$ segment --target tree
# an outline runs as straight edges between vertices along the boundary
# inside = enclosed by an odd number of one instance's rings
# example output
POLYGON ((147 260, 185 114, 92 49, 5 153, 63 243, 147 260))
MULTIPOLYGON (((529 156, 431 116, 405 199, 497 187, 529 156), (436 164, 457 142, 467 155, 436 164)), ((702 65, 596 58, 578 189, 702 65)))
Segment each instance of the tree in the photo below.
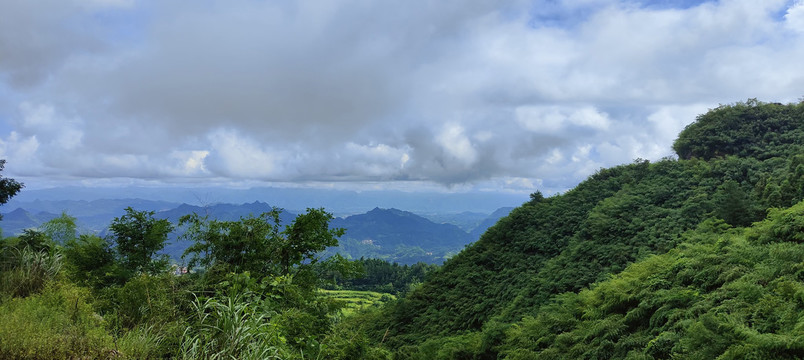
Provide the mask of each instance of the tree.
POLYGON ((316 255, 328 247, 337 245, 339 237, 345 233, 344 229, 329 229, 329 221, 334 217, 322 209, 308 209, 305 214, 298 215, 296 219, 282 231, 280 231, 280 209, 275 208, 270 212, 264 213, 256 217, 250 216, 237 221, 224 221, 212 220, 193 214, 182 217, 179 222, 179 226, 187 226, 187 230, 183 237, 196 242, 185 250, 185 256, 191 255, 189 266, 201 265, 210 270, 239 273, 247 271, 256 274, 289 275, 293 268, 303 264, 312 264, 317 262, 316 255))
POLYGON ((34 251, 44 251, 48 252, 53 248, 53 243, 51 239, 44 233, 40 231, 32 229, 24 229, 22 234, 18 235, 18 242, 16 247, 20 249, 27 247, 34 251))
POLYGON ((42 232, 50 238, 54 242, 62 245, 76 238, 76 231, 77 227, 76 222, 76 218, 69 215, 67 215, 64 211, 60 216, 52 219, 41 225, 42 232))
POLYGON ((154 219, 154 211, 136 211, 128 207, 125 215, 114 219, 109 227, 112 234, 112 239, 116 245, 118 255, 122 264, 128 271, 157 273, 167 267, 167 261, 155 261, 154 257, 158 251, 164 248, 168 235, 173 230, 173 226, 167 219, 154 219))
POLYGON ((301 264, 305 262, 313 263, 317 262, 316 254, 324 250, 328 247, 337 246, 339 237, 345 233, 345 229, 339 228, 333 229, 329 229, 328 225, 333 216, 322 208, 316 209, 308 208, 306 213, 298 216, 286 229, 284 233, 286 236, 280 244, 279 250, 282 255, 281 262, 281 266, 285 275, 289 274, 291 266, 301 264))
POLYGON ((123 285, 127 279, 117 261, 113 248, 108 240, 95 235, 82 234, 77 238, 71 239, 64 244, 63 251, 71 277, 81 283, 96 289, 100 289, 113 284, 123 285))
MULTIPOLYGON (((24 185, 11 178, 5 178, 0 175, 0 205, 8 202, 10 198, 14 196, 21 190, 24 185)), ((4 168, 6 160, 0 158, 0 173, 4 168)), ((2 217, 0 214, 0 220, 2 217)))
POLYGON ((731 225, 736 226, 749 226, 752 222, 760 219, 763 214, 759 210, 755 201, 749 194, 745 192, 737 182, 733 180, 727 180, 718 188, 714 196, 716 207, 716 215, 731 225))
POLYGON ((194 241, 185 251, 183 257, 191 257, 188 264, 191 268, 199 265, 209 271, 241 273, 245 272, 260 273, 273 272, 270 268, 274 261, 274 254, 271 244, 280 242, 279 220, 279 209, 275 208, 270 212, 264 213, 256 217, 252 216, 242 218, 238 221, 227 221, 211 220, 194 213, 182 217, 179 221, 179 227, 187 226, 182 238, 194 241))

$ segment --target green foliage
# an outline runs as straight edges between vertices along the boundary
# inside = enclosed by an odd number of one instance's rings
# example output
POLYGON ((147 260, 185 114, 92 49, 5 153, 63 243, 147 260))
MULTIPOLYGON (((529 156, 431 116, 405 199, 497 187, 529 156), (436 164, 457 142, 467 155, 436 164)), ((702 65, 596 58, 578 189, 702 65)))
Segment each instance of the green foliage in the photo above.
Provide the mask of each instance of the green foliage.
POLYGON ((337 272, 324 272, 319 275, 323 278, 334 278, 335 288, 341 288, 353 290, 375 291, 400 295, 406 293, 411 284, 424 282, 428 274, 439 268, 438 265, 429 264, 421 262, 411 265, 401 265, 397 263, 389 263, 388 261, 380 259, 361 259, 352 263, 362 268, 362 273, 358 273, 351 277, 342 276, 337 272))
POLYGON ((753 99, 744 102, 719 107, 699 116, 694 123, 687 126, 672 146, 680 158, 685 159, 695 158, 708 159, 730 155, 745 157, 753 157, 762 160, 773 157, 790 156, 802 153, 802 144, 800 140, 804 135, 804 128, 801 119, 804 114, 804 103, 787 105, 763 103, 753 99))
MULTIPOLYGON (((179 224, 188 228, 183 238, 193 240, 194 244, 187 248, 185 256, 190 255, 190 266, 200 266, 206 269, 206 276, 209 283, 217 283, 220 277, 228 273, 249 273, 275 276, 296 274, 296 284, 301 285, 306 278, 313 278, 308 272, 312 271, 311 267, 319 261, 317 255, 327 247, 337 245, 337 237, 343 234, 343 229, 329 229, 328 225, 333 216, 322 209, 308 209, 306 213, 300 215, 280 233, 279 208, 256 217, 250 216, 237 221, 227 221, 209 220, 194 214, 183 217, 179 224)), ((318 285, 317 277, 308 287, 318 285)))
POLYGON ((355 313, 356 311, 364 309, 368 307, 378 307, 391 301, 396 300, 396 296, 389 294, 370 291, 340 290, 321 290, 322 294, 326 297, 343 304, 341 312, 345 315, 350 315, 355 313))
POLYGON ((727 359, 794 359, 804 357, 804 327, 800 321, 800 314, 804 306, 804 280, 801 276, 804 257, 804 246, 796 241, 788 242, 783 238, 771 242, 766 239, 793 219, 800 221, 804 216, 804 201, 790 209, 773 212, 767 220, 750 229, 734 230, 709 222, 684 236, 685 242, 666 254, 649 257, 628 267, 621 273, 577 294, 569 293, 555 298, 554 302, 538 309, 536 317, 527 317, 513 326, 507 335, 501 353, 508 359, 647 358, 727 359))
MULTIPOLYGON (((5 204, 22 189, 24 185, 11 178, 7 178, 0 176, 0 205, 5 204)), ((5 159, 0 159, 0 173, 4 168, 6 161, 5 159)), ((1 215, 0 219, 2 219, 1 215)))
POLYGON ((114 316, 117 326, 121 328, 130 329, 141 324, 165 324, 180 317, 179 310, 176 304, 180 301, 179 294, 175 293, 176 280, 173 275, 165 274, 156 276, 143 274, 126 282, 123 287, 107 288, 107 295, 112 295, 111 304, 106 305, 114 316))
POLYGON ((787 242, 804 243, 804 208, 800 204, 789 209, 771 209, 766 220, 756 225, 753 232, 748 236, 763 243, 778 242, 787 242))
POLYGON ((184 335, 180 350, 180 359, 281 359, 279 352, 286 342, 275 325, 267 321, 270 313, 260 312, 254 304, 243 301, 243 296, 236 296, 219 299, 197 299, 193 303, 194 311, 193 318, 184 335))
POLYGON ((57 283, 50 283, 41 293, 24 298, 15 298, 0 304, 0 342, 0 358, 9 359, 68 359, 109 358, 114 355, 112 338, 104 331, 102 318, 95 314, 88 302, 89 294, 87 290, 67 284, 57 283))
POLYGON ((115 252, 108 241, 95 235, 82 234, 76 239, 67 242, 64 246, 63 251, 67 266, 67 272, 69 277, 80 284, 96 289, 100 289, 112 285, 119 285, 125 283, 127 276, 117 261, 115 252))
POLYGON ((759 215, 763 213, 758 207, 753 198, 741 188, 737 182, 733 180, 727 180, 716 191, 714 200, 717 216, 723 219, 728 223, 735 226, 748 226, 754 221, 759 220, 759 215))
POLYGON ((190 256, 189 267, 201 266, 211 273, 218 272, 230 272, 274 273, 270 267, 275 260, 274 248, 273 244, 279 242, 280 233, 279 228, 279 210, 275 209, 269 213, 264 213, 257 217, 251 217, 243 218, 239 221, 228 221, 210 220, 195 214, 185 216, 180 219, 179 226, 188 226, 183 238, 195 242, 186 249, 184 256, 190 256))
POLYGON ((168 235, 173 229, 173 225, 167 220, 153 218, 154 212, 136 211, 128 207, 125 215, 115 218, 109 227, 121 265, 132 274, 143 272, 155 274, 166 270, 168 263, 166 257, 159 259, 155 259, 156 253, 164 248, 168 235))
POLYGON ((206 295, 213 293, 213 297, 199 297, 195 305, 198 320, 187 328, 192 340, 182 344, 183 356, 209 358, 230 356, 255 357, 275 356, 307 358, 319 356, 325 348, 321 342, 331 330, 341 304, 319 292, 319 287, 325 280, 318 275, 324 273, 342 277, 356 272, 357 266, 338 256, 320 262, 316 254, 330 246, 337 245, 337 237, 343 233, 343 229, 329 229, 328 225, 333 216, 320 209, 309 209, 280 232, 279 209, 256 217, 250 216, 237 221, 208 220, 193 214, 181 219, 181 224, 189 229, 184 237, 195 241, 186 254, 191 256, 190 266, 199 266, 205 270, 199 277, 201 287, 206 295), (256 331, 252 336, 263 337, 254 349, 240 346, 233 331, 225 330, 224 325, 229 329, 245 328, 242 332, 256 331), (235 343, 224 343, 223 337, 232 338, 235 343), (205 318, 200 314, 217 314, 210 318, 205 318))
POLYGON ((374 342, 368 333, 369 324, 375 322, 375 317, 380 315, 376 309, 370 308, 347 318, 336 324, 333 329, 322 342, 323 344, 320 358, 324 359, 341 360, 362 359, 369 360, 390 360, 393 354, 379 346, 372 345, 374 342))
POLYGON ((35 251, 43 251, 50 252, 53 248, 55 244, 53 242, 45 233, 34 229, 25 229, 22 234, 18 236, 17 241, 16 248, 21 249, 27 247, 35 251))
POLYGON ((145 325, 136 327, 126 332, 115 342, 120 354, 125 358, 130 359, 146 359, 173 358, 173 354, 177 346, 172 342, 167 334, 175 331, 165 331, 165 328, 153 324, 151 325, 145 325))
POLYGON ((39 292, 47 282, 56 278, 62 267, 62 256, 57 252, 49 252, 45 250, 37 250, 29 245, 22 248, 11 248, 4 252, 3 262, 0 266, 0 296, 23 297, 39 292))
POLYGON ((41 227, 42 231, 49 239, 57 244, 65 244, 70 241, 73 241, 76 237, 76 231, 77 227, 76 222, 76 218, 69 215, 63 212, 60 216, 52 219, 44 223, 41 227))
POLYGON ((313 263, 317 262, 317 254, 323 251, 328 247, 337 246, 338 242, 338 238, 344 234, 345 230, 341 228, 329 229, 329 223, 334 217, 322 209, 314 209, 308 208, 306 213, 299 215, 284 231, 285 236, 279 244, 279 251, 281 255, 281 261, 280 263, 284 270, 284 274, 289 274, 291 266, 305 263, 313 263))

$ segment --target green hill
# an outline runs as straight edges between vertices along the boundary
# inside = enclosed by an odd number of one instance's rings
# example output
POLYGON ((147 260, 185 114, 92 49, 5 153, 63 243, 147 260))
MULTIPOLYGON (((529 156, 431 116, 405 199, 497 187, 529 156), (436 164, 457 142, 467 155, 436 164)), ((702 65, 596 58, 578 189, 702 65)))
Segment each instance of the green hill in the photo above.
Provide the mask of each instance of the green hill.
POLYGON ((404 353, 414 353, 429 346, 446 347, 449 343, 476 333, 483 345, 463 358, 496 358, 502 339, 502 329, 527 317, 539 316, 543 307, 556 301, 556 296, 568 292, 575 293, 622 271, 634 262, 671 251, 685 241, 687 233, 709 218, 718 218, 735 227, 747 226, 764 218, 769 208, 790 206, 804 198, 804 158, 801 145, 804 140, 804 104, 767 104, 752 100, 745 103, 719 107, 701 116, 680 134, 674 146, 680 159, 666 159, 653 163, 642 160, 598 172, 565 194, 544 198, 538 193, 532 195, 531 201, 514 210, 485 233, 480 240, 449 261, 418 289, 386 311, 387 321, 379 321, 377 331, 388 331, 386 343, 404 353))
POLYGON ((569 293, 562 295, 513 326, 507 333, 501 351, 511 359, 562 359, 619 358, 645 359, 664 358, 711 359, 801 359, 804 355, 804 265, 804 202, 786 210, 773 212, 767 220, 747 229, 732 229, 721 222, 710 221, 684 236, 682 244, 668 253, 649 257, 630 266, 623 272, 580 293, 569 293))

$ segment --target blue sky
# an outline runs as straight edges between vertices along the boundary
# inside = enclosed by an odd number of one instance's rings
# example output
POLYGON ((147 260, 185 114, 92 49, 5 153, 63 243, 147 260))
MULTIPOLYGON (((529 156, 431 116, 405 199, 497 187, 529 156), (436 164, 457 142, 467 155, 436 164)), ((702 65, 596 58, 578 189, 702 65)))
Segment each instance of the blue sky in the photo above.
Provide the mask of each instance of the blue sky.
POLYGON ((656 160, 672 155, 671 144, 678 132, 709 108, 750 98, 778 102, 797 102, 804 94, 804 2, 787 0, 651 1, 583 0, 503 1, 478 0, 389 2, 350 0, 281 2, 269 1, 7 0, 0 4, 0 157, 8 160, 4 175, 18 178, 32 188, 66 185, 136 185, 305 186, 325 188, 529 192, 540 190, 548 194, 569 189, 594 171, 641 158, 656 160))

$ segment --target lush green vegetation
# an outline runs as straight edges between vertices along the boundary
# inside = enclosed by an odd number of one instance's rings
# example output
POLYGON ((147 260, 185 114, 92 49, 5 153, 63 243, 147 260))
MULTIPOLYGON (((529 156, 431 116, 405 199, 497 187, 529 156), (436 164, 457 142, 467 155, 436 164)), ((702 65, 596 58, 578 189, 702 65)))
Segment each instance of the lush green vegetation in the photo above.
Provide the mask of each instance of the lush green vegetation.
POLYGON ((804 245, 801 238, 804 222, 804 201, 792 208, 773 212, 766 221, 745 229, 733 229, 719 220, 705 222, 696 230, 685 234, 683 243, 668 253, 652 256, 630 266, 621 273, 578 293, 563 294, 508 329, 501 352, 511 359, 646 358, 729 359, 799 359, 804 357, 804 287, 802 267, 804 263, 804 245))
POLYGON ((76 236, 75 219, 65 214, 46 223, 40 231, 31 230, 18 237, 3 239, 0 250, 0 358, 31 359, 77 358, 288 359, 320 359, 387 358, 388 352, 370 344, 359 323, 337 326, 344 313, 375 303, 391 301, 394 296, 371 293, 326 293, 320 289, 324 282, 319 273, 338 274, 342 279, 360 272, 359 264, 351 263, 338 256, 321 261, 316 254, 335 243, 344 230, 329 228, 330 214, 320 209, 310 209, 286 226, 280 226, 278 210, 233 221, 210 220, 194 215, 183 218, 178 225, 185 227, 185 237, 194 243, 187 251, 191 271, 181 275, 181 268, 171 268, 165 258, 157 254, 173 227, 167 220, 153 219, 153 212, 140 212, 129 208, 125 215, 113 220, 108 238, 84 234, 76 236))
POLYGON ((389 294, 370 291, 348 290, 328 290, 322 289, 321 291, 325 296, 342 304, 341 313, 345 315, 350 315, 355 313, 356 311, 364 309, 368 307, 378 307, 396 299, 396 296, 389 294))
POLYGON ((336 272, 322 272, 319 277, 332 279, 332 283, 324 286, 333 289, 347 289, 380 292, 401 295, 424 282, 428 274, 436 270, 439 266, 421 262, 411 265, 401 265, 397 263, 393 263, 380 259, 361 259, 354 262, 356 266, 362 270, 360 276, 345 277, 336 272))
POLYGON ((113 221, 109 238, 76 234, 74 220, 65 214, 38 230, 3 240, 0 255, 0 358, 116 358, 257 359, 670 359, 794 359, 804 357, 804 139, 804 104, 767 104, 752 100, 711 110, 686 128, 673 146, 679 157, 651 163, 643 160, 597 172, 569 192, 547 198, 538 193, 491 228, 479 240, 438 268, 423 264, 401 266, 378 260, 347 261, 338 255, 321 261, 320 251, 337 243, 344 230, 329 228, 330 214, 314 208, 282 227, 275 211, 234 221, 211 220, 190 214, 177 224, 193 244, 187 250, 191 273, 176 276, 157 253, 172 225, 152 218, 153 213, 133 211, 113 221))

